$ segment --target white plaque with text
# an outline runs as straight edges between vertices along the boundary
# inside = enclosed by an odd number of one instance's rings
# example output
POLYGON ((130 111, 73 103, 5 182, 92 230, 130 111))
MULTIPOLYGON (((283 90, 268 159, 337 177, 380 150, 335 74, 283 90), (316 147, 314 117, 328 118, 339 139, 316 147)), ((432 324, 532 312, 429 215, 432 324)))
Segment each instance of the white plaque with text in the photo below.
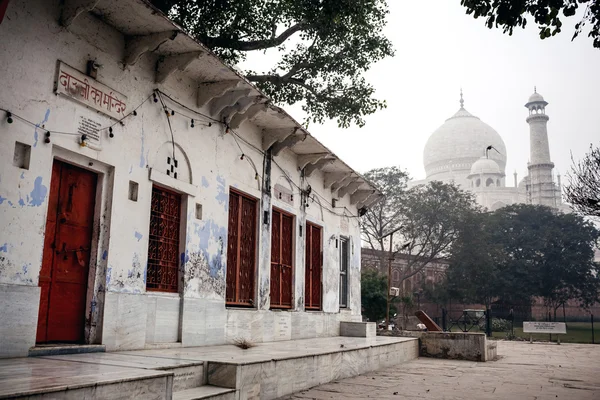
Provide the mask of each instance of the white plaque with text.
POLYGON ((80 135, 80 139, 85 143, 86 147, 96 150, 102 150, 100 129, 101 125, 100 123, 84 116, 80 116, 77 131, 80 135), (82 139, 84 134, 85 136, 85 140, 82 139))
POLYGON ((90 108, 105 114, 118 120, 122 119, 126 115, 127 103, 127 97, 124 95, 67 65, 59 61, 58 73, 56 85, 56 93, 63 95, 81 103, 90 108))
POLYGON ((563 322, 528 322, 524 321, 523 324, 523 333, 537 333, 560 334, 566 334, 566 324, 563 322))

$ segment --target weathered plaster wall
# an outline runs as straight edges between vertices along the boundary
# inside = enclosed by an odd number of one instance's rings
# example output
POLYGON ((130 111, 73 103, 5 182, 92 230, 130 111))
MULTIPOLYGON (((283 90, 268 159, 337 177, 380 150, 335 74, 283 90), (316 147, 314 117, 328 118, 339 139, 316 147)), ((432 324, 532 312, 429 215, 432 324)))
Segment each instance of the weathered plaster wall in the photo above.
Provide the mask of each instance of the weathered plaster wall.
MULTIPOLYGON (((23 324, 0 328, 0 336, 11 335, 18 329, 27 339, 9 352, 3 341, 0 356, 25 355, 28 347, 34 345, 39 299, 38 279, 41 265, 52 161, 56 157, 99 174, 86 315, 86 342, 105 343, 109 350, 143 348, 148 343, 181 341, 185 345, 216 344, 250 331, 254 340, 273 340, 339 334, 339 320, 360 320, 360 243, 357 219, 341 217, 327 210, 342 214, 345 206, 353 216, 357 214, 356 207, 350 206, 348 196, 339 200, 337 209, 331 209, 331 191, 323 189, 323 176, 318 170, 306 181, 323 197, 311 199, 305 214, 300 204, 299 189, 287 182, 296 195, 292 207, 261 191, 264 156, 241 142, 246 159, 240 159, 240 149, 231 134, 226 134, 218 123, 209 127, 197 120, 194 128, 178 113, 186 111, 167 101, 177 115, 170 117, 173 133, 172 138, 163 109, 149 97, 156 87, 190 107, 195 107, 196 83, 183 72, 176 72, 163 84, 154 83, 156 56, 146 52, 135 66, 123 67, 124 35, 91 15, 83 15, 67 29, 58 24, 60 12, 58 0, 38 1, 13 0, 0 27, 0 74, 3 78, 0 106, 36 123, 35 128, 17 120, 10 125, 0 116, 0 285, 23 287, 29 298, 23 324), (259 213, 257 304, 258 310, 226 310, 224 301, 227 245, 228 195, 231 186, 262 200, 262 208, 269 211, 271 204, 296 215, 294 295, 295 307, 291 312, 269 312, 270 227, 259 213), (146 293, 146 273, 152 180, 151 169, 165 172, 175 139, 175 156, 181 164, 177 181, 171 178, 166 184, 176 190, 180 181, 192 185, 193 193, 183 194, 181 242, 180 294, 146 293), (76 133, 79 117, 87 117, 106 127, 114 122, 108 117, 52 92, 58 59, 82 72, 90 58, 100 63, 97 80, 128 96, 128 110, 140 105, 135 116, 114 127, 114 139, 103 132, 101 152, 80 146, 78 136, 52 134, 50 144, 44 142, 46 129, 76 133), (304 241, 299 228, 306 220, 323 226, 324 271, 323 276, 323 312, 304 313, 304 241), (339 254, 335 239, 342 235, 351 239, 350 287, 350 307, 340 312, 338 304, 339 254), (31 162, 28 170, 12 165, 15 142, 31 145, 31 162), (139 184, 137 201, 128 200, 129 181, 139 184), (202 218, 197 220, 195 213, 197 203, 202 205, 202 218), (262 322, 248 330, 248 319, 262 322), (253 169, 247 159, 251 159, 257 170, 253 169), (284 319, 290 328, 282 327, 284 319)), ((272 185, 286 183, 286 173, 296 185, 302 184, 295 154, 287 150, 276 157, 272 166, 272 185)), ((0 316, 14 317, 23 308, 10 299, 10 289, 0 292, 0 316)), ((246 122, 237 132, 259 149, 262 142, 261 132, 252 124, 246 122)))

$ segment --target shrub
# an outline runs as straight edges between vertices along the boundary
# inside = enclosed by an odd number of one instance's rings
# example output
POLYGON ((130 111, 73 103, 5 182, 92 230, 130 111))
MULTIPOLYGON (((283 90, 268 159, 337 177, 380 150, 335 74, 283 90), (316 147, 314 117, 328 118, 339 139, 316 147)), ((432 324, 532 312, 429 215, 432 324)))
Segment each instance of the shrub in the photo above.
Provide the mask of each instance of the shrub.
POLYGON ((510 328, 510 321, 506 320, 507 319, 496 318, 492 318, 491 325, 492 331, 497 332, 501 332, 508 331, 510 328))

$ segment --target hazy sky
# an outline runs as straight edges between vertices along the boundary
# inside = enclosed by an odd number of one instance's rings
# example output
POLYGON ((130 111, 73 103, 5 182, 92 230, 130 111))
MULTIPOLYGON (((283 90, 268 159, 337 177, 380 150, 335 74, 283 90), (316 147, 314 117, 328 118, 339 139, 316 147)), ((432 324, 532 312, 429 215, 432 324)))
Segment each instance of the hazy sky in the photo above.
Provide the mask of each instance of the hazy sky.
MULTIPOLYGON (((551 156, 555 164, 555 173, 564 174, 571 166, 571 151, 577 160, 588 151, 590 143, 600 145, 600 49, 593 49, 591 40, 585 35, 571 41, 575 19, 564 20, 563 32, 554 37, 541 41, 532 23, 526 30, 519 29, 512 36, 504 35, 500 29, 487 30, 483 20, 466 15, 458 0, 431 0, 405 1, 389 0, 390 12, 386 34, 394 44, 396 55, 377 64, 366 75, 376 89, 376 97, 387 101, 388 108, 369 116, 365 128, 339 129, 334 121, 322 125, 310 124, 309 131, 358 172, 364 172, 372 168, 396 165, 406 169, 414 179, 424 178, 423 149, 430 134, 459 109, 459 89, 463 88, 466 109, 496 130, 504 139, 507 150, 507 185, 512 185, 512 174, 516 169, 520 180, 527 172, 526 165, 529 158, 529 127, 525 120, 529 111, 524 107, 535 86, 549 104, 545 110, 549 117, 548 128, 551 156)), ((299 107, 285 106, 286 110, 301 122, 305 118, 299 107)), ((255 54, 249 62, 263 66, 269 56, 255 54)))

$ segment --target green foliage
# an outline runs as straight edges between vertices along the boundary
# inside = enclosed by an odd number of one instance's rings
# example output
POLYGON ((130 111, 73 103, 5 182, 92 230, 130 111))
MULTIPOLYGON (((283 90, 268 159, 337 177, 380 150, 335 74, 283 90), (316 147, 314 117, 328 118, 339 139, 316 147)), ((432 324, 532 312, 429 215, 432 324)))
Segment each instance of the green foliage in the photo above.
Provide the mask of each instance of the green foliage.
POLYGON ((388 9, 385 0, 238 0, 234 1, 218 0, 152 0, 153 4, 164 12, 228 63, 234 65, 246 59, 247 52, 274 49, 279 51, 280 57, 276 63, 262 71, 246 71, 246 77, 257 85, 276 102, 291 104, 300 103, 309 116, 310 121, 320 123, 327 119, 337 119, 339 127, 347 127, 352 124, 365 125, 364 117, 386 106, 385 102, 373 98, 374 89, 362 76, 374 63, 393 54, 391 42, 383 35, 388 9))
POLYGON ((486 18, 486 24, 487 28, 498 27, 502 28, 504 33, 512 34, 515 27, 525 28, 528 21, 527 17, 533 18, 534 23, 538 26, 540 39, 545 39, 561 32, 563 17, 571 17, 575 15, 580 5, 586 7, 583 17, 576 25, 573 40, 578 36, 586 25, 590 25, 589 37, 593 38, 593 46, 600 49, 600 1, 594 0, 564 0, 560 1, 550 0, 461 0, 461 5, 467 8, 467 14, 472 15, 476 18, 482 17, 486 18))
POLYGON ((535 296, 543 297, 546 305, 553 310, 570 300, 576 300, 584 307, 588 307, 599 299, 600 279, 598 265, 593 263, 594 248, 600 236, 600 232, 591 224, 578 215, 554 213, 549 207, 528 205, 512 205, 488 214, 476 216, 470 223, 470 228, 464 231, 454 245, 447 274, 447 287, 454 297, 469 302, 478 302, 489 305, 493 298, 508 303, 523 303, 535 296))
MULTIPOLYGON (((362 313, 369 321, 376 322, 385 319, 386 314, 387 296, 387 277, 374 270, 369 270, 362 271, 361 280, 361 295, 362 313)), ((390 319, 397 311, 395 301, 390 305, 390 319)))
POLYGON ((491 327, 493 332, 505 332, 511 329, 511 324, 508 320, 500 318, 492 318, 491 323, 491 327))

